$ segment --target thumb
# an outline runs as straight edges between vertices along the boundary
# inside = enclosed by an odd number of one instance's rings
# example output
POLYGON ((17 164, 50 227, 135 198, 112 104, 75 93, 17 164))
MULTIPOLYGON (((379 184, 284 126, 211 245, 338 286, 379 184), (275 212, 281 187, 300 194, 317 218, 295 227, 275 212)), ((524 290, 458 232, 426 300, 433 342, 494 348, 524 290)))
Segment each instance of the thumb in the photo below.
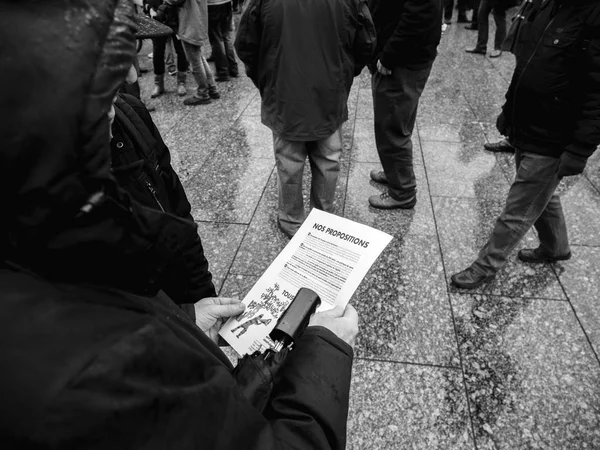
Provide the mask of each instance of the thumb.
POLYGON ((223 318, 227 318, 236 316, 242 313, 245 308, 245 304, 241 303, 234 303, 230 304, 226 304, 222 305, 218 304, 211 305, 207 309, 207 313, 211 315, 215 319, 223 318))
POLYGON ((329 316, 333 318, 341 317, 345 314, 344 313, 345 308, 341 306, 338 305, 333 308, 323 312, 322 314, 325 315, 329 316))

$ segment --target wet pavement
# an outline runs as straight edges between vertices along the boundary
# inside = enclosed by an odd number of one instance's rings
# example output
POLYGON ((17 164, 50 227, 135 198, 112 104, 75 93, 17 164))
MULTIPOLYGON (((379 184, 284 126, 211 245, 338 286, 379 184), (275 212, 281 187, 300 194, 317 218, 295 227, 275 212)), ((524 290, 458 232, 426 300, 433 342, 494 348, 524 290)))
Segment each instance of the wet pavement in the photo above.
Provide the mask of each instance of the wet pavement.
MULTIPOLYGON (((352 301, 359 313, 361 330, 356 347, 348 429, 348 449, 600 449, 600 151, 592 158, 584 175, 567 179, 561 189, 574 258, 557 264, 529 265, 515 260, 519 248, 538 244, 533 230, 527 235, 493 283, 469 292, 449 287, 449 276, 470 264, 485 241, 503 205, 514 172, 512 155, 484 152, 483 143, 499 140, 494 124, 512 73, 513 59, 508 53, 497 59, 464 53, 464 48, 474 45, 475 33, 453 23, 443 36, 439 55, 422 99, 414 136, 418 202, 414 210, 379 211, 368 207, 367 198, 382 188, 369 180, 369 170, 380 167, 374 143, 370 81, 367 70, 356 80, 349 99, 350 120, 344 125, 344 153, 336 200, 337 214, 395 235, 360 286, 352 301)), ((277 190, 271 131, 260 123, 260 98, 252 83, 245 76, 219 85, 222 98, 206 106, 185 107, 175 93, 175 78, 167 77, 168 94, 151 101, 152 72, 141 78, 144 99, 157 110, 152 114, 172 153, 173 163, 186 187, 218 292, 224 296, 243 296, 288 241, 276 226, 277 190)), ((140 63, 151 70, 150 60, 142 55, 140 63)), ((188 89, 191 94, 194 82, 189 76, 188 89)))

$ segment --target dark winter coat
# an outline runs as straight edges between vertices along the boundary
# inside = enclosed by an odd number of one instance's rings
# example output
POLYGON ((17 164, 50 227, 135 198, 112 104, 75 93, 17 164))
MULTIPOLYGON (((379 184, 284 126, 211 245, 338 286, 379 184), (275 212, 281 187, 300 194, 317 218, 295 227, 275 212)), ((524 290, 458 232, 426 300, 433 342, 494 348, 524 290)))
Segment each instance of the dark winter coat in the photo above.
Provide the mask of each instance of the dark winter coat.
POLYGON ((108 289, 50 283, 26 272, 0 265, 0 333, 2 370, 0 374, 0 433, 3 449, 113 450, 117 449, 230 450, 319 450, 344 448, 352 356, 351 348, 323 327, 309 327, 290 354, 264 413, 259 413, 241 393, 231 375, 231 364, 219 348, 165 295, 147 298, 108 289))
POLYGON ((237 53, 246 66, 246 72, 260 91, 262 101, 261 114, 262 122, 282 138, 290 140, 305 141, 324 139, 332 135, 348 117, 347 101, 354 76, 370 61, 375 43, 375 35, 372 22, 365 0, 250 0, 242 16, 235 43, 237 53))
MULTIPOLYGON (((170 163, 170 154, 159 133, 148 111, 142 103, 132 96, 119 94, 115 106, 115 118, 112 128, 113 137, 111 143, 112 171, 120 185, 138 202, 145 206, 167 212, 192 222, 191 207, 179 178, 170 163)), ((178 267, 173 267, 164 278, 160 287, 177 303, 194 303, 203 298, 217 296, 208 267, 200 237, 198 237, 191 246, 183 251, 182 258, 178 258, 178 267)))
POLYGON ((600 143, 600 19, 598 2, 593 0, 569 0, 562 1, 550 0, 540 6, 528 9, 527 17, 520 26, 514 47, 517 63, 498 124, 499 131, 510 138, 512 144, 523 150, 558 158, 564 151, 569 152, 569 156, 584 163, 600 143))
POLYGON ((272 400, 262 415, 242 396, 223 352, 160 290, 163 277, 197 238, 195 223, 137 203, 119 187, 111 174, 108 113, 112 101, 132 64, 135 53, 133 6, 129 0, 46 0, 0 1, 0 71, 6 83, 0 91, 0 203, 3 207, 0 228, 0 443, 6 449, 213 449, 218 450, 261 449, 340 449, 344 448, 352 350, 329 331, 318 327, 307 329, 275 383, 272 400), (137 297, 131 291, 147 293, 137 297))
POLYGON ((442 13, 443 0, 369 0, 369 7, 377 32, 377 46, 372 63, 372 70, 378 59, 388 70, 396 67, 405 67, 415 69, 420 69, 431 65, 437 55, 437 47, 441 39, 442 13))

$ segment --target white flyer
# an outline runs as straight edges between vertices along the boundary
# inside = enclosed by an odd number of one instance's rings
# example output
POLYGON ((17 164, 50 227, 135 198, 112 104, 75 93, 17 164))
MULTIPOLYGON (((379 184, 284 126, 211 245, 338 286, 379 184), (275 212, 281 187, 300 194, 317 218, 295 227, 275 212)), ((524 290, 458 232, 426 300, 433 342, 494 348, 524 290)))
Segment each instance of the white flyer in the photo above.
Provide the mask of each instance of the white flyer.
POLYGON ((218 333, 241 355, 265 350, 273 344, 268 335, 300 288, 305 287, 315 291, 321 299, 321 304, 317 311, 325 311, 338 305, 345 306, 376 259, 391 240, 392 236, 368 226, 313 208, 302 226, 252 288, 243 300, 247 310, 239 316, 228 320, 218 333))

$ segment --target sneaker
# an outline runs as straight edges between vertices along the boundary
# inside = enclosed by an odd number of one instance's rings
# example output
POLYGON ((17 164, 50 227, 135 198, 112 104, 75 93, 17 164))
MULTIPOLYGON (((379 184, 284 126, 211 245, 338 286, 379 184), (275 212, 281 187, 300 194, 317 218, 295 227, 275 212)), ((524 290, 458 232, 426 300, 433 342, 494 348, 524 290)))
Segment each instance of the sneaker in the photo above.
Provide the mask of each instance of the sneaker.
POLYGON ((452 284, 460 288, 465 289, 473 289, 491 281, 495 278, 495 274, 489 275, 481 274, 475 271, 472 267, 468 267, 468 268, 462 271, 451 276, 451 280, 452 284))
POLYGON ((497 58, 501 56, 503 52, 501 51, 503 50, 495 49, 493 50, 492 50, 490 54, 490 58, 497 58))
POLYGON ((412 209, 416 204, 417 200, 416 195, 409 199, 410 200, 399 201, 391 197, 388 192, 384 192, 378 195, 374 195, 370 196, 368 200, 370 205, 375 208, 382 209, 412 209))
POLYGON ((168 70, 168 72, 170 76, 174 76, 176 75, 178 71, 176 67, 170 67, 168 70))
POLYGON ((209 104, 212 102, 211 101, 210 97, 202 98, 195 95, 194 96, 186 98, 183 102, 184 105, 200 105, 209 104))
POLYGON ((522 261, 530 263, 551 263, 559 261, 569 260, 572 256, 572 253, 570 251, 564 255, 553 256, 546 253, 539 247, 535 249, 523 249, 518 252, 518 258, 522 261))
POLYGON ((377 170, 375 169, 370 172, 370 179, 374 181, 383 184, 388 184, 385 174, 383 170, 377 170))

